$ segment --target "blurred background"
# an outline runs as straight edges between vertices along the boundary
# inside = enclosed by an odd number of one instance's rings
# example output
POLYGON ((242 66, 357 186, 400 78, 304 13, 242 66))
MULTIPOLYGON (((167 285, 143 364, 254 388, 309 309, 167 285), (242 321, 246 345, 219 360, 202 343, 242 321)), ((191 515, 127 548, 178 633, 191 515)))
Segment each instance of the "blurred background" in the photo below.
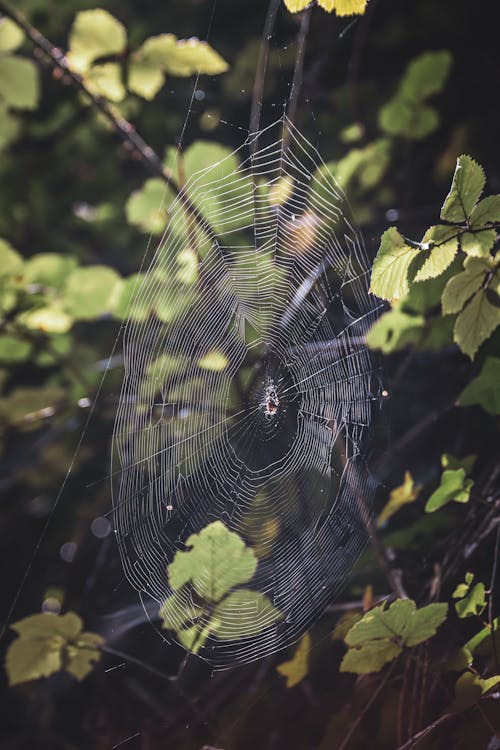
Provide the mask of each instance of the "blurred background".
MULTIPOLYGON (((390 592, 370 550, 362 559, 340 599, 318 624, 308 677, 291 690, 275 669, 287 654, 213 675, 201 662, 188 665, 179 683, 171 680, 183 662, 183 650, 161 641, 123 577, 110 518, 110 441, 122 377, 120 331, 130 289, 124 287, 163 232, 169 216, 161 204, 166 187, 141 156, 28 38, 3 34, 0 19, 0 240, 4 268, 0 268, 0 397, 2 619, 13 621, 40 611, 77 611, 88 629, 102 634, 112 650, 81 684, 63 672, 46 681, 9 688, 2 670, 1 748, 164 748, 338 748, 379 683, 337 672, 344 645, 328 637, 340 615, 365 596, 375 599, 390 592), (7 86, 2 56, 20 57, 34 66, 14 74, 7 86), (94 275, 78 277, 78 268, 100 267, 94 275)), ((499 192, 497 31, 487 8, 450 0, 370 0, 365 15, 341 18, 313 7, 309 25, 277 3, 262 97, 261 126, 278 119, 288 101, 298 53, 305 55, 294 121, 333 170, 348 195, 371 258, 375 257, 383 230, 395 223, 404 235, 418 240, 437 219, 460 153, 469 153, 485 168, 488 192, 499 192), (449 52, 430 57, 423 87, 404 118, 395 104, 408 64, 426 53, 449 52)), ((145 39, 163 32, 207 41, 221 59, 216 74, 167 73, 154 94, 125 90, 117 69, 89 73, 89 88, 105 96, 163 159, 169 146, 184 149, 199 140, 237 149, 248 135, 254 83, 269 3, 220 0, 147 1, 17 0, 14 8, 58 48, 65 50, 77 13, 100 6, 125 25, 127 38, 123 51, 105 58, 118 66, 127 65, 145 39)), ((498 462, 496 423, 482 408, 455 409, 456 398, 477 368, 453 346, 450 332, 429 324, 428 338, 374 342, 383 351, 388 435, 373 467, 381 508, 409 468, 417 484, 428 488, 439 479, 441 453, 477 454, 476 488, 494 480, 498 462)), ((472 544, 488 509, 454 509, 439 516, 422 516, 421 499, 380 530, 381 537, 412 598, 423 600, 445 557, 444 597, 471 560, 464 561, 464 528, 472 544)), ((398 747, 394 718, 400 683, 390 685, 350 738, 348 747, 398 747)), ((458 719, 418 747, 488 747, 493 718, 474 713, 467 721, 458 719)), ((441 710, 453 688, 445 681, 430 692, 421 727, 441 710)), ((470 552, 479 575, 490 576, 494 534, 470 552)))

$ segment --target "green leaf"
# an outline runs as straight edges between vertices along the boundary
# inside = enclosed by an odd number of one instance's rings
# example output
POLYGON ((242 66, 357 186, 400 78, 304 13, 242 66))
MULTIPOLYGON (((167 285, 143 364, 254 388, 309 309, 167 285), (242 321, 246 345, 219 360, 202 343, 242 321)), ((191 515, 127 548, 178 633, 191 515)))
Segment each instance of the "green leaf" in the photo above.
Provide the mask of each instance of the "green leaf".
POLYGON ((461 236, 461 249, 468 255, 474 257, 483 257, 489 255, 496 238, 496 231, 492 229, 490 230, 483 230, 475 232, 472 231, 463 233, 461 236))
POLYGON ((65 333, 70 329, 73 323, 73 318, 63 310, 60 304, 54 304, 41 307, 21 314, 18 319, 20 323, 30 329, 48 333, 65 333))
POLYGON ((369 611, 349 631, 345 639, 346 644, 350 647, 341 664, 340 671, 350 671, 361 674, 377 671, 401 653, 404 647, 412 647, 432 637, 446 618, 447 604, 441 603, 431 604, 417 610, 415 603, 408 599, 398 599, 387 608, 383 605, 369 611))
POLYGON ((147 39, 131 57, 129 67, 128 88, 133 92, 149 100, 153 99, 164 83, 166 74, 177 76, 189 76, 195 74, 205 74, 216 75, 224 72, 228 69, 228 65, 218 53, 207 43, 198 39, 180 40, 173 34, 162 34, 147 39))
POLYGON ((40 284, 49 288, 54 288, 59 290, 63 289, 67 278, 77 267, 76 259, 69 256, 53 253, 41 253, 33 256, 25 262, 24 269, 24 277, 28 283, 33 283, 40 284))
POLYGON ((444 88, 450 71, 453 60, 451 53, 445 49, 440 51, 426 52, 410 62, 408 66, 401 84, 401 91, 405 97, 413 100, 422 101, 441 92, 444 88))
POLYGON ((186 542, 187 552, 178 551, 168 569, 169 582, 172 588, 177 590, 188 583, 192 585, 197 594, 208 602, 218 602, 235 586, 250 580, 255 572, 257 560, 253 552, 236 533, 229 531, 221 521, 215 521, 196 534, 191 535, 186 542))
POLYGON ((464 618, 472 616, 480 615, 486 607, 485 592, 485 588, 484 583, 480 582, 470 588, 470 584, 462 584, 453 592, 453 597, 459 599, 455 605, 456 611, 459 618, 464 618))
POLYGON ((495 675, 487 679, 483 679, 475 673, 470 671, 465 671, 458 679, 455 685, 455 697, 453 701, 446 710, 447 713, 459 713, 464 711, 478 703, 481 697, 500 683, 500 675, 495 675))
POLYGON ((90 671, 94 663, 100 659, 101 653, 99 647, 105 642, 98 634, 82 632, 82 621, 75 613, 70 612, 64 615, 44 614, 32 615, 12 625, 12 629, 20 636, 8 647, 6 658, 6 669, 10 684, 14 685, 43 677, 47 677, 63 668, 81 681, 90 671))
POLYGON ((68 277, 64 289, 66 311, 75 318, 81 320, 93 320, 113 311, 120 297, 123 281, 115 271, 109 267, 96 265, 74 270, 68 277))
POLYGON ((146 181, 140 190, 134 191, 128 199, 125 208, 127 221, 138 228, 142 232, 148 234, 161 235, 168 222, 168 215, 167 208, 173 197, 171 193, 160 178, 153 178, 146 181))
POLYGON ((487 655, 493 653, 492 640, 492 636, 495 636, 497 647, 500 646, 500 639, 498 634, 500 630, 500 618, 497 617, 493 620, 491 629, 489 626, 483 628, 465 644, 464 648, 468 649, 472 653, 476 655, 487 655))
POLYGON ((468 502, 473 484, 472 480, 466 479, 466 474, 464 468, 460 468, 455 470, 446 470, 442 473, 440 486, 434 491, 428 500, 425 507, 426 513, 434 512, 451 501, 462 503, 468 502))
POLYGON ((480 228, 491 223, 495 223, 500 222, 500 195, 493 195, 485 198, 478 203, 471 212, 470 220, 473 228, 480 228))
POLYGON ((454 340, 463 352, 473 359, 480 346, 493 332, 500 324, 500 307, 492 304, 487 297, 486 290, 482 289, 475 293, 472 299, 459 314, 456 320, 454 330, 454 340))
POLYGON ((441 465, 443 469, 455 470, 462 468, 466 472, 466 476, 470 474, 477 458, 477 455, 471 454, 462 458, 456 457, 448 453, 446 453, 441 456, 441 465))
POLYGON ((126 49, 127 40, 125 27, 107 11, 102 9, 94 9, 77 13, 70 32, 69 41, 69 51, 67 55, 68 64, 76 72, 83 75, 94 61, 102 57, 121 53, 126 49))
POLYGON ((469 220, 473 209, 479 199, 485 184, 485 176, 482 167, 478 164, 468 155, 462 155, 458 157, 450 190, 442 207, 440 215, 442 220, 459 223, 469 220))
POLYGON ((486 274, 490 272, 491 268, 491 264, 488 259, 482 258, 466 258, 464 265, 464 271, 451 278, 446 285, 442 295, 442 305, 443 315, 453 314, 459 312, 474 293, 481 288, 485 280, 486 274))
POLYGON ((397 97, 386 104, 379 113, 379 125, 384 132, 393 136, 400 136, 412 140, 420 140, 431 134, 439 125, 439 117, 436 111, 431 107, 397 97))
POLYGON ((160 616, 162 620, 162 627, 176 631, 185 628, 188 622, 190 626, 198 621, 203 611, 201 607, 194 605, 191 597, 188 592, 180 591, 176 591, 164 601, 160 609, 160 616))
POLYGON ((0 60, 0 102, 3 100, 10 107, 27 110, 34 110, 38 105, 40 93, 38 68, 31 60, 13 55, 1 55, 0 60))
POLYGON ((458 251, 458 243, 457 232, 455 228, 446 226, 439 225, 430 227, 425 234, 422 240, 422 245, 429 243, 429 250, 425 251, 426 255, 425 261, 418 271, 414 279, 414 283, 439 276, 451 265, 458 251))
POLYGON ((7 335, 0 335, 0 362, 11 364, 13 364, 24 361, 29 357, 32 347, 30 343, 13 336, 7 335))
POLYGON ((126 92, 122 80, 122 73, 121 66, 117 63, 108 62, 108 63, 92 65, 85 75, 85 83, 89 91, 114 102, 120 102, 125 98, 126 92))
POLYGON ((209 352, 198 361, 198 366, 203 369, 216 372, 222 371, 230 365, 226 355, 221 352, 215 351, 209 352))
POLYGON ((406 471, 404 476, 404 480, 402 484, 391 491, 388 502, 384 507, 377 519, 377 526, 379 527, 385 524, 402 506, 415 501, 418 497, 421 490, 421 486, 415 486, 413 478, 410 472, 406 471))
POLYGON ((0 52, 11 52, 17 49, 22 43, 24 39, 24 34, 19 26, 7 17, 4 16, 0 18, 0 52))
POLYGON ((459 396, 457 403, 461 406, 466 406, 478 404, 484 408, 490 414, 500 414, 500 358, 488 357, 484 363, 480 373, 469 383, 459 396))
POLYGON ((385 313, 377 320, 369 331, 366 337, 366 341, 369 347, 373 349, 380 349, 387 354, 405 347, 411 344, 416 344, 421 340, 425 323, 425 318, 420 315, 415 315, 403 312, 400 308, 396 307, 385 313))
POLYGON ((283 613, 274 607, 268 598, 263 594, 257 591, 246 589, 237 589, 223 598, 215 608, 209 626, 220 640, 234 640, 255 635, 284 617, 283 613))
POLYGON ((23 259, 19 253, 6 241, 0 238, 0 277, 5 276, 10 276, 20 274, 23 268, 23 259))
POLYGON ((391 227, 382 234, 380 247, 373 264, 370 291, 383 299, 391 300, 403 298, 409 292, 408 273, 412 261, 418 256, 419 251, 407 245, 404 239, 395 227, 391 227))
POLYGON ((276 668, 279 674, 283 675, 286 679, 286 687, 291 688, 298 684, 307 676, 309 668, 309 657, 311 649, 311 637, 307 632, 300 641, 291 659, 280 664, 276 668))

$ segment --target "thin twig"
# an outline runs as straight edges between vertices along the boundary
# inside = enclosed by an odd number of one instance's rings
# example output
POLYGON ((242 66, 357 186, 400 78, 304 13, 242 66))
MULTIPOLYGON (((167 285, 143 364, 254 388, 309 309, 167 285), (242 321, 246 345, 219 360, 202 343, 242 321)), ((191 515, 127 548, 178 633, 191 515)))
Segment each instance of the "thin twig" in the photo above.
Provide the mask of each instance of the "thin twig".
POLYGON ((441 716, 435 721, 416 734, 410 737, 408 741, 398 747, 397 750, 409 750, 421 739, 431 732, 437 727, 445 723, 451 719, 456 718, 456 714, 446 713, 441 716))
MULTIPOLYGON (((310 26, 311 13, 310 8, 302 12, 298 37, 298 48, 291 88, 289 103, 287 109, 287 120, 293 124, 295 123, 300 92, 302 81, 305 58, 305 54, 307 43, 307 38, 310 26)), ((284 124, 283 141, 284 149, 287 145, 290 137, 290 128, 286 120, 284 124)))
MULTIPOLYGON (((278 10, 281 5, 281 0, 270 0, 260 45, 253 87, 249 131, 251 135, 259 131, 266 71, 268 61, 270 42, 278 10)), ((250 149, 252 154, 257 150, 258 144, 257 138, 250 143, 250 149)))
POLYGON ((496 534, 494 552, 494 559, 491 578, 489 588, 488 615, 488 621, 491 632, 493 656, 497 673, 499 670, 499 662, 497 649, 495 628, 493 626, 494 602, 494 598, 493 594, 495 585, 498 561, 498 557, 500 541, 500 524, 499 523, 496 534))
POLYGON ((35 46, 46 54, 56 68, 62 72, 90 101, 94 107, 104 115, 113 128, 132 149, 139 154, 140 158, 147 166, 152 173, 161 178, 176 195, 193 216, 200 227, 213 242, 217 240, 216 233, 192 203, 186 193, 179 185, 172 171, 165 167, 157 153, 149 146, 131 123, 127 120, 103 98, 89 90, 81 76, 72 70, 68 63, 64 52, 56 47, 47 39, 20 14, 9 6, 4 0, 0 0, 0 12, 18 25, 35 46))

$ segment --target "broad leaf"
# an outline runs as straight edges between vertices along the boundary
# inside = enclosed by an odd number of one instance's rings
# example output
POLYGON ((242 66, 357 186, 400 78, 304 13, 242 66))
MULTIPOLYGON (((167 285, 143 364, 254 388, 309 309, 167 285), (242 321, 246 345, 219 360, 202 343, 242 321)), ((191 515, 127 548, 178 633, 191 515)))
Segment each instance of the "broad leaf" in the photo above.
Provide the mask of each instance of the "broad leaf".
POLYGON ((108 62, 110 63, 92 65, 85 75, 85 82, 89 91, 114 102, 120 102, 125 98, 126 92, 122 80, 122 71, 121 66, 117 63, 108 62))
POLYGON ((485 198, 478 203, 471 212, 470 220, 473 228, 479 228, 492 223, 500 222, 500 195, 493 195, 485 198))
POLYGON ((401 653, 404 647, 413 647, 433 636, 446 617, 447 605, 443 603, 431 604, 417 610, 415 603, 408 599, 398 599, 387 608, 383 605, 370 611, 350 629, 345 639, 346 644, 350 647, 341 664, 340 671, 350 671, 361 674, 377 671, 401 653))
POLYGON ((253 552, 236 533, 229 531, 221 521, 215 521, 196 534, 192 534, 186 541, 187 552, 178 551, 168 567, 169 583, 173 589, 179 589, 186 584, 190 583, 198 595, 208 602, 218 602, 234 587, 251 579, 257 566, 257 560, 253 552))
POLYGON ((306 8, 310 4, 310 0, 284 0, 285 5, 290 12, 295 13, 300 11, 306 8))
POLYGON ((471 472, 477 458, 477 454, 471 454, 462 458, 456 457, 448 453, 446 453, 441 455, 441 465, 443 469, 455 470, 458 469, 464 469, 464 470, 468 476, 471 472))
POLYGON ((387 522, 403 505, 414 502, 418 497, 421 490, 421 486, 415 486, 413 478, 410 472, 406 471, 404 476, 404 480, 402 484, 391 491, 388 502, 384 507, 377 520, 377 526, 381 526, 387 522))
POLYGON ((28 283, 33 283, 60 290, 64 288, 66 280, 70 273, 76 269, 77 263, 75 259, 69 256, 53 253, 41 253, 31 257, 25 262, 24 269, 24 277, 28 283))
POLYGON ((311 649, 311 637, 307 632, 300 641, 296 648, 294 653, 291 659, 282 663, 276 667, 277 671, 286 678, 286 687, 291 688, 298 684, 307 676, 309 667, 309 657, 311 649))
POLYGON ((0 52, 11 52, 17 49, 22 43, 25 35, 19 26, 7 17, 4 16, 0 18, 0 52))
POLYGON ((107 313, 111 313, 118 302, 122 287, 123 281, 114 270, 106 266, 89 266, 91 267, 78 268, 71 273, 67 279, 64 289, 66 311, 75 318, 81 320, 94 320, 107 313))
POLYGON ((462 468, 454 470, 446 470, 442 473, 440 486, 434 491, 428 500, 425 507, 426 512, 430 513, 435 511, 452 501, 463 503, 468 502, 473 484, 472 480, 466 479, 466 471, 462 468))
POLYGON ((370 348, 375 349, 380 349, 386 354, 403 348, 411 344, 417 344, 421 341, 424 329, 425 319, 422 315, 416 315, 403 312, 400 308, 396 307, 391 310, 383 314, 374 324, 366 336, 366 341, 370 348))
POLYGON ((496 236, 496 231, 492 229, 489 230, 473 231, 463 233, 461 237, 461 249, 468 255, 474 257, 481 257, 488 256, 494 244, 496 236))
POLYGON ((446 285, 442 295, 442 309, 444 315, 452 314, 460 311, 473 294, 482 287, 486 274, 490 272, 491 268, 491 263, 488 259, 482 258, 467 258, 464 263, 464 271, 451 278, 446 285))
POLYGON ((283 613, 274 607, 268 598, 263 594, 257 591, 246 589, 238 589, 226 595, 214 609, 210 625, 219 640, 235 640, 255 635, 284 617, 283 613))
POLYGON ((468 155, 462 155, 458 158, 450 191, 442 207, 440 215, 442 220, 458 223, 468 221, 474 207, 483 191, 485 183, 485 176, 482 167, 478 164, 468 155))
POLYGON ((454 330, 454 340, 463 352, 473 359, 480 346, 493 332, 500 324, 500 307, 492 304, 489 300, 485 290, 481 289, 475 293, 472 299, 459 314, 456 320, 454 330))
POLYGON ((391 227, 382 234, 380 247, 373 264, 370 291, 383 299, 390 300, 399 299, 405 296, 409 291, 408 274, 409 268, 413 260, 418 256, 420 251, 409 246, 395 227, 391 227))
POLYGON ((467 573, 464 583, 458 585, 453 593, 453 598, 458 600, 455 605, 457 614, 460 618, 464 618, 472 616, 480 615, 486 607, 485 592, 485 588, 484 583, 480 582, 472 586, 473 574, 467 573))
POLYGON ((12 625, 19 637, 8 647, 6 658, 6 667, 9 683, 13 685, 47 676, 64 669, 75 676, 76 680, 81 680, 91 671, 93 664, 99 660, 101 655, 100 647, 105 641, 96 633, 82 632, 83 625, 80 617, 71 611, 64 615, 44 614, 32 615, 12 625))
POLYGON ((94 61, 102 57, 121 53, 125 50, 127 39, 125 27, 107 11, 102 9, 93 9, 77 13, 70 32, 69 41, 69 51, 67 57, 68 63, 73 70, 81 74, 85 73, 94 61))
POLYGON ((31 60, 13 55, 1 55, 0 60, 0 103, 3 99, 8 106, 19 109, 34 110, 38 104, 40 92, 38 68, 31 60))
POLYGON ((136 190, 129 196, 125 208, 127 221, 138 228, 142 232, 148 234, 161 235, 168 222, 167 208, 171 203, 173 196, 171 192, 160 178, 151 178, 146 181, 140 190, 136 190))
POLYGON ((358 15, 364 14, 367 6, 367 0, 317 0, 319 6, 328 12, 335 11, 337 15, 341 17, 345 16, 358 15))
POLYGON ((466 406, 478 404, 484 408, 489 414, 500 414, 500 358, 492 357, 488 357, 484 363, 481 372, 467 385, 458 398, 458 404, 462 406, 466 406))

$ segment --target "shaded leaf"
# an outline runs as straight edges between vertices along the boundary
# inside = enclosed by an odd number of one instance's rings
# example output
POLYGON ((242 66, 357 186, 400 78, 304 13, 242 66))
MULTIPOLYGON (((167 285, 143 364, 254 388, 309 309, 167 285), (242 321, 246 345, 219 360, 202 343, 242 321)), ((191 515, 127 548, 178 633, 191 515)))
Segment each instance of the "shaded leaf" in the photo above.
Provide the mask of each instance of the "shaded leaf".
POLYGON ((472 227, 477 228, 482 227, 490 223, 500 222, 500 195, 494 195, 492 196, 488 196, 480 201, 472 210, 470 218, 472 227))
POLYGON ((267 596, 257 591, 246 589, 237 589, 224 597, 214 609, 210 624, 210 628, 220 640, 233 640, 251 636, 256 634, 283 618, 283 613, 274 607, 267 596))
POLYGON ((457 403, 462 406, 478 404, 484 408, 489 414, 500 414, 500 358, 488 357, 485 361, 481 371, 465 388, 460 395, 457 403))
POLYGON ((366 337, 367 344, 373 349, 380 349, 385 353, 390 353, 409 345, 419 343, 422 337, 425 323, 425 318, 421 315, 416 315, 404 312, 400 308, 395 307, 378 318, 369 331, 366 337))
POLYGON ((490 654, 493 652, 492 643, 492 637, 495 636, 497 648, 500 646, 500 639, 499 635, 500 627, 500 618, 498 617, 493 620, 491 629, 489 626, 483 628, 464 645, 471 653, 479 655, 490 654))
POLYGON ((125 27, 107 11, 102 9, 95 9, 78 12, 71 28, 69 39, 69 51, 67 55, 68 64, 72 69, 81 74, 85 73, 93 62, 99 58, 123 52, 126 46, 127 40, 125 27))
POLYGON ((446 453, 441 456, 441 465, 443 469, 447 469, 454 470, 462 468, 466 472, 466 476, 470 474, 477 458, 476 454, 471 454, 462 458, 456 457, 448 453, 446 453))
POLYGON ((412 261, 418 256, 419 251, 407 245, 404 239, 395 227, 391 227, 382 234, 380 247, 373 264, 370 291, 383 299, 399 299, 409 292, 408 271, 412 261))
POLYGON ((311 637, 307 632, 299 642, 291 659, 280 664, 275 669, 286 678, 286 687, 291 688, 298 684, 307 676, 309 667, 309 656, 311 648, 311 637))
POLYGON ((125 208, 127 221, 138 228, 142 232, 161 236, 168 222, 168 215, 166 207, 171 201, 173 196, 160 178, 151 178, 145 182, 140 190, 135 191, 129 196, 125 208))
POLYGON ((442 294, 442 306, 443 314, 446 315, 459 312, 470 297, 483 285, 486 274, 490 272, 491 268, 491 264, 488 259, 482 258, 466 258, 464 265, 464 271, 454 276, 448 281, 442 294))
POLYGON ((117 273, 109 267, 96 265, 77 269, 71 272, 64 287, 65 305, 69 314, 80 320, 92 320, 98 318, 106 313, 112 312, 119 299, 123 282, 117 273))
POLYGON ((482 167, 468 155, 462 155, 458 157, 450 190, 442 207, 440 215, 442 220, 458 223, 467 221, 484 188, 485 182, 485 176, 482 167))
POLYGON ((0 238, 0 277, 20 274, 23 268, 23 258, 8 242, 0 238))
POLYGON ((454 340, 463 352, 473 359, 480 346, 493 332, 500 324, 500 308, 490 302, 484 288, 475 293, 472 299, 459 314, 456 320, 454 330, 454 340))

